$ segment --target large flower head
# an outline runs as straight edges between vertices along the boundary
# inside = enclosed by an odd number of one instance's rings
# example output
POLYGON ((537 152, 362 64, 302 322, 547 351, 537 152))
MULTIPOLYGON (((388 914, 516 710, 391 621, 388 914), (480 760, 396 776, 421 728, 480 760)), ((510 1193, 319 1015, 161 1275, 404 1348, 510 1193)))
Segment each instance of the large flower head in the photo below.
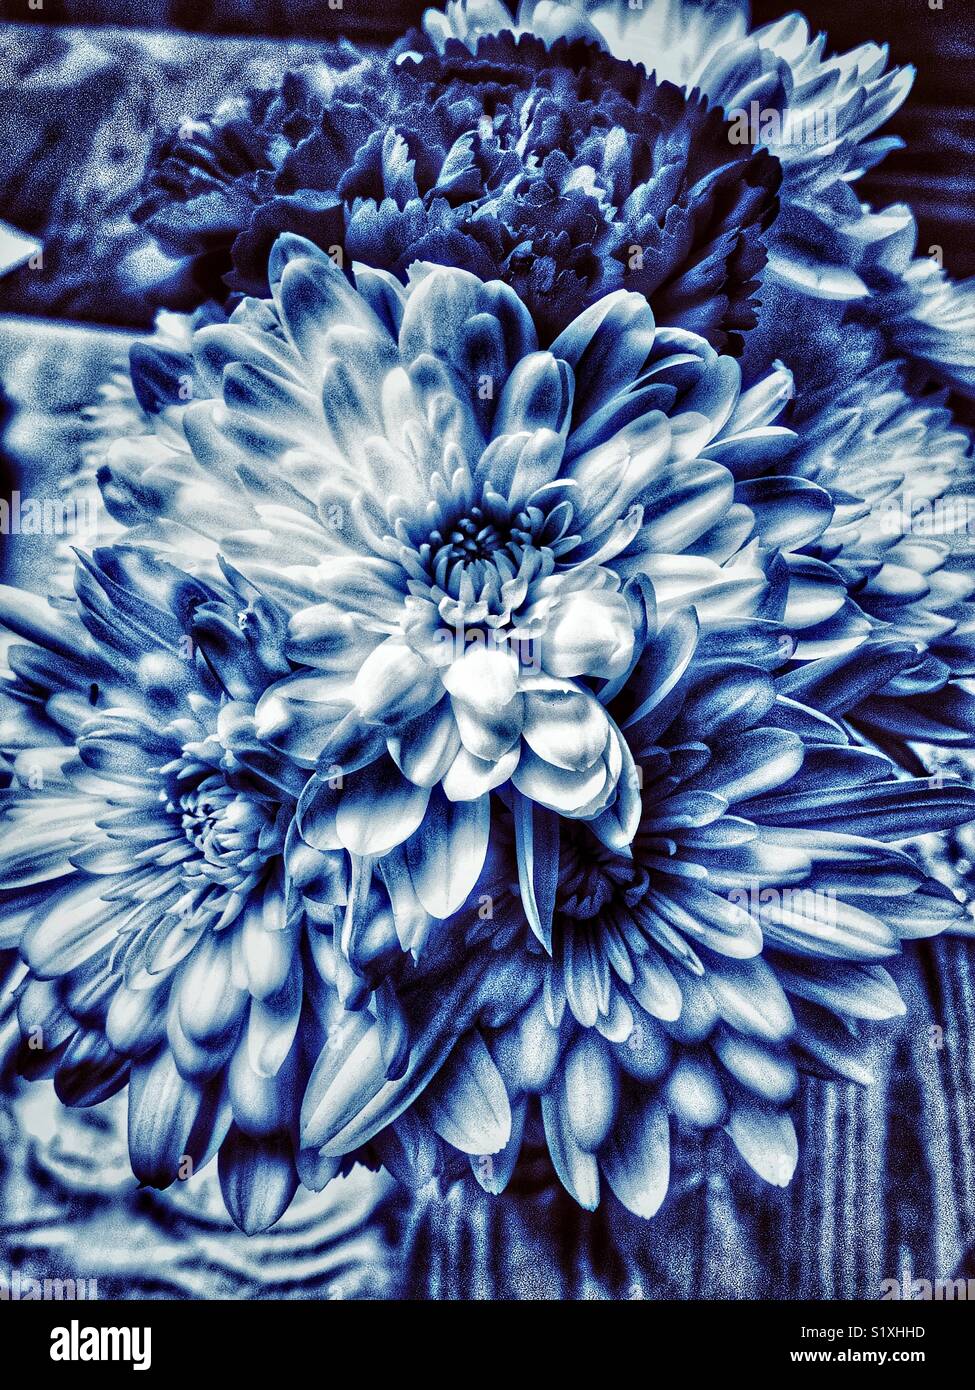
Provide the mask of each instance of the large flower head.
POLYGON ((514 18, 502 0, 450 0, 444 12, 428 10, 423 27, 440 49, 459 40, 475 51, 488 35, 511 31, 557 45, 567 39, 599 46, 692 94, 701 93, 731 119, 731 140, 759 144, 777 157, 782 169, 781 210, 769 235, 769 269, 795 293, 831 300, 855 300, 867 294, 872 267, 888 256, 888 244, 911 220, 903 205, 875 213, 862 204, 851 185, 902 141, 874 134, 905 100, 914 77, 912 68, 889 68, 887 47, 869 43, 847 53, 824 57, 825 35, 811 36, 806 20, 797 12, 749 33, 747 3, 686 0, 652 0, 635 7, 622 0, 521 0, 514 18))
POLYGON ((765 258, 762 235, 775 213, 779 166, 766 152, 732 141, 722 112, 584 41, 560 41, 549 48, 538 38, 505 33, 484 38, 473 53, 456 41, 441 55, 418 34, 414 47, 359 81, 354 95, 341 86, 326 96, 299 71, 274 96, 263 94, 168 142, 151 174, 147 196, 137 213, 170 251, 193 259, 197 278, 221 298, 230 290, 264 293, 267 252, 277 232, 295 231, 354 260, 404 276, 416 259, 446 264, 512 285, 527 305, 545 344, 593 301, 624 286, 649 298, 660 321, 693 329, 722 350, 741 351, 741 332, 755 323, 754 293, 765 258))
POLYGON ((914 654, 897 643, 871 643, 852 659, 795 667, 784 654, 777 625, 752 619, 703 635, 692 612, 678 612, 639 644, 627 678, 605 694, 641 775, 631 790, 640 822, 627 853, 608 848, 587 825, 534 812, 528 827, 516 806, 509 838, 532 842, 530 864, 508 852, 503 830, 475 895, 429 955, 386 976, 382 996, 357 1015, 342 1046, 323 1055, 309 1082, 302 1109, 302 1142, 327 1158, 367 1144, 396 1172, 420 1182, 465 1160, 488 1191, 501 1191, 515 1169, 525 1130, 540 1115, 551 1159, 564 1186, 585 1207, 597 1206, 602 1178, 630 1211, 651 1217, 668 1191, 670 1130, 725 1128, 751 1168, 773 1185, 789 1182, 798 1154, 789 1108, 800 1067, 858 1082, 868 1082, 870 1026, 904 1013, 897 988, 884 967, 905 938, 927 935, 957 921, 964 911, 948 890, 928 878, 909 842, 916 836, 972 817, 975 794, 958 785, 905 776, 881 754, 851 742, 842 725, 846 710, 909 666, 914 654))
MULTIPOLYGON (((291 764, 269 755, 254 734, 254 702, 283 668, 284 614, 229 570, 220 585, 203 584, 144 552, 124 547, 98 551, 78 563, 75 601, 46 602, 19 590, 3 590, 3 622, 25 641, 7 653, 13 676, 4 689, 3 745, 13 764, 4 797, 2 857, 6 944, 15 940, 30 971, 18 1001, 29 1074, 53 1075, 59 1098, 72 1105, 93 1105, 128 1085, 130 1157, 135 1174, 147 1185, 165 1187, 217 1153, 225 1200, 235 1220, 249 1231, 273 1224, 298 1186, 293 1130, 307 1069, 304 1048, 317 1032, 314 1056, 330 1025, 329 965, 307 929, 302 897, 285 880, 284 851, 303 777, 291 764)), ((327 915, 326 859, 305 880, 327 915)), ((332 1174, 305 1171, 311 1186, 332 1174)))
POLYGON ((486 851, 491 791, 509 784, 531 801, 574 819, 619 814, 613 834, 625 844, 635 829, 616 794, 630 761, 625 742, 594 692, 626 670, 649 610, 662 617, 692 602, 705 623, 756 611, 814 623, 843 603, 842 585, 826 566, 799 559, 795 574, 782 552, 818 536, 833 514, 827 493, 803 479, 746 480, 737 499, 733 471, 755 455, 765 462, 793 438, 773 422, 789 393, 784 372, 742 393, 739 366, 684 330, 658 329, 643 297, 618 291, 582 314, 543 352, 528 311, 509 286, 427 264, 415 266, 405 289, 391 276, 359 268, 354 288, 330 258, 300 238, 285 236, 271 254, 272 301, 245 301, 226 323, 197 331, 192 364, 147 350, 140 358, 144 400, 154 394, 157 434, 113 445, 101 477, 109 507, 140 542, 169 548, 208 573, 218 552, 290 615, 285 653, 295 669, 264 692, 255 711, 259 735, 300 767, 315 771, 299 806, 298 827, 311 844, 376 857, 406 842, 429 910, 446 917, 470 891, 486 851), (173 392, 190 365, 200 398, 186 407, 173 392))

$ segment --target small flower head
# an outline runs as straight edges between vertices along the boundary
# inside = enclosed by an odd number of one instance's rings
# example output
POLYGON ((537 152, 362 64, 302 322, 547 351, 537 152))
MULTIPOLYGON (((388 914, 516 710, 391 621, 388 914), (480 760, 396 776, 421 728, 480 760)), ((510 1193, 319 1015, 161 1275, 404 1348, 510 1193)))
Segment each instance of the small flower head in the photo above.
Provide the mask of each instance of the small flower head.
MULTIPOLYGON (((74 600, 51 605, 15 589, 2 594, 2 620, 26 641, 8 652, 14 676, 4 691, 6 741, 15 748, 3 820, 4 890, 17 898, 12 921, 29 973, 18 998, 25 1061, 32 1075, 53 1075, 58 1097, 71 1105, 93 1105, 128 1086, 130 1158, 144 1184, 166 1188, 218 1153, 224 1197, 236 1222, 247 1230, 266 1228, 283 1212, 299 1183, 291 1132, 306 1074, 306 1044, 317 1033, 316 1055, 331 1023, 328 950, 315 954, 300 892, 285 880, 284 852, 303 778, 290 764, 269 755, 255 735, 254 706, 265 686, 282 672, 283 613, 229 570, 218 587, 194 579, 146 553, 123 546, 80 559, 74 600)), ((302 883, 321 903, 331 865, 322 859, 302 883)))

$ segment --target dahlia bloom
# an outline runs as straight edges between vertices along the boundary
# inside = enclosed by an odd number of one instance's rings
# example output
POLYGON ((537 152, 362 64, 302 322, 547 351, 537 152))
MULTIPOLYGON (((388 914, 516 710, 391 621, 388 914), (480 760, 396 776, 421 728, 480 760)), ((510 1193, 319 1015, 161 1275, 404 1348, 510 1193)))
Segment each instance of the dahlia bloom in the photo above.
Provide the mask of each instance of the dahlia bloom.
POLYGON ((834 513, 827 492, 803 478, 753 478, 794 437, 773 422, 789 395, 788 375, 781 371, 742 393, 738 365, 684 330, 658 329, 643 297, 619 291, 580 315, 546 351, 540 351, 532 319, 510 287, 437 266, 415 265, 406 286, 360 266, 354 287, 328 256, 301 238, 284 236, 271 254, 272 301, 244 301, 228 322, 196 331, 192 362, 146 348, 137 361, 142 399, 155 404, 158 434, 112 445, 101 476, 108 506, 136 542, 169 547, 182 565, 210 574, 217 552, 289 615, 285 653, 293 669, 260 696, 255 713, 258 736, 312 776, 298 806, 298 830, 310 845, 375 858, 404 844, 421 903, 434 917, 449 917, 473 888, 487 852, 492 790, 509 784, 526 800, 571 818, 595 819, 618 849, 632 839, 635 810, 616 790, 631 773, 627 746, 593 689, 626 671, 649 605, 660 618, 692 603, 705 624, 755 612, 813 630, 845 603, 845 589, 830 567, 789 551, 819 537, 834 513), (179 401, 171 385, 195 372, 193 404, 179 401))
MULTIPOLYGON (((53 1075, 58 1097, 70 1105, 93 1105, 128 1086, 129 1148, 133 1171, 147 1186, 166 1187, 218 1152, 222 1189, 233 1219, 249 1232, 273 1224, 293 1196, 299 1179, 291 1134, 308 1067, 327 1035, 334 1003, 326 939, 307 929, 302 897, 284 875, 284 849, 304 777, 287 761, 270 756, 254 735, 254 704, 282 669, 283 613, 228 568, 220 587, 202 583, 143 551, 118 546, 79 560, 75 602, 44 600, 8 587, 0 596, 2 622, 25 641, 7 653, 13 674, 3 690, 3 744, 12 757, 3 814, 4 945, 16 943, 30 971, 17 1003, 30 1075, 53 1075)), ((329 898, 323 882, 334 867, 326 855, 304 881, 322 904, 329 898)), ((312 1187, 330 1177, 316 1163, 302 1173, 312 1187)))
POLYGON ((506 33, 484 38, 474 54, 456 42, 441 56, 418 34, 398 60, 381 63, 351 91, 341 84, 328 94, 301 69, 286 80, 278 94, 261 93, 172 138, 158 151, 137 216, 171 254, 185 257, 198 283, 221 300, 231 291, 264 294, 267 253, 278 232, 298 232, 322 247, 403 278, 416 259, 450 265, 513 286, 532 314, 542 342, 549 343, 592 302, 623 286, 647 296, 659 320, 695 331, 721 350, 741 351, 741 332, 755 324, 754 290, 766 258, 761 237, 775 213, 778 164, 748 141, 733 143, 721 112, 585 42, 543 42, 506 33))
POLYGON ((622 854, 595 837, 592 823, 535 819, 530 866, 506 843, 522 835, 516 804, 508 834, 500 833, 476 892, 430 953, 385 975, 383 1000, 355 1016, 340 1046, 321 1055, 302 1105, 302 1144, 329 1159, 362 1146, 415 1183, 454 1170, 459 1156, 491 1193, 503 1189, 515 1168, 526 1127, 540 1115, 552 1163, 565 1187, 584 1208, 598 1205, 601 1176, 622 1203, 637 1215, 652 1217, 668 1191, 670 1129, 724 1127, 748 1164, 769 1183, 787 1185, 797 1161, 796 1136, 788 1111, 800 1067, 857 1082, 869 1082, 868 1027, 905 1012, 895 984, 883 966, 907 940, 960 922, 964 910, 949 891, 927 877, 910 840, 972 818, 975 791, 903 775, 880 753, 851 742, 842 725, 846 711, 910 666, 915 654, 900 643, 873 641, 853 657, 794 666, 784 660, 777 624, 748 619, 709 634, 684 610, 638 641, 628 674, 603 692, 642 775, 632 789, 640 817, 632 846, 622 854))

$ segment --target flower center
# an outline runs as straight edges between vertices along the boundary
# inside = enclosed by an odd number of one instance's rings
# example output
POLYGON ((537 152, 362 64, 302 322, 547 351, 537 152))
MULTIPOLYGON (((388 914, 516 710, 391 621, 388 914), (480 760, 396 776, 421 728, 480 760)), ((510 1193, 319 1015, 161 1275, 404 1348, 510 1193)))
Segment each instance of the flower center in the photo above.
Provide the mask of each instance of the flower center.
POLYGON ((569 821, 561 846, 559 881, 556 900, 556 910, 562 917, 585 923, 598 918, 614 903, 631 907, 643 898, 649 887, 649 875, 639 864, 608 849, 577 825, 569 821))
POLYGON ((180 799, 182 827, 187 838, 210 864, 223 866, 241 865, 258 852, 261 834, 267 824, 267 818, 259 804, 233 791, 218 774, 204 779, 197 788, 182 795, 180 799))
POLYGON ((446 534, 435 530, 430 537, 430 544, 438 563, 442 554, 446 554, 448 564, 457 561, 464 563, 480 560, 491 561, 497 552, 507 548, 516 538, 520 544, 531 543, 531 534, 526 531, 506 531, 484 513, 482 507, 474 506, 468 515, 462 516, 446 534))
POLYGON ((489 489, 477 503, 468 498, 455 498, 438 525, 415 548, 415 560, 443 619, 452 624, 486 624, 493 628, 506 626, 529 595, 533 583, 554 573, 560 556, 579 539, 568 534, 572 517, 571 507, 566 501, 536 505, 530 500, 517 508, 489 489))

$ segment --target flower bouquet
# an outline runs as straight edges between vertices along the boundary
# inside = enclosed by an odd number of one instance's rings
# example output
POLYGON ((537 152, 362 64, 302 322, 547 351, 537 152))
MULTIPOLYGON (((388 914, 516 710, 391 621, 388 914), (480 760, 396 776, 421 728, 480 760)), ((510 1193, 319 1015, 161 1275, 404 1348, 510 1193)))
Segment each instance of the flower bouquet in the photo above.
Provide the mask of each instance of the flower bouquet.
POLYGON ((972 913, 945 846, 975 815, 965 756, 975 730, 971 442, 950 404, 975 390, 974 294, 916 251, 911 210, 863 204, 855 183, 898 143, 881 131, 912 83, 875 44, 832 57, 798 14, 752 31, 739 4, 560 0, 452 0, 383 53, 342 48, 156 138, 132 219, 159 249, 139 294, 169 310, 92 410, 89 461, 109 542, 72 553, 52 595, 5 587, 0 616, 14 638, 3 697, 4 913, 0 942, 22 958, 16 989, 24 1062, 71 1106, 127 1093, 129 1162, 141 1184, 164 1189, 214 1158, 229 1215, 249 1234, 278 1223, 301 1186, 317 1191, 358 1165, 387 1169, 403 1186, 414 1223, 431 1182, 503 1213, 559 1198, 623 1224, 652 1218, 683 1192, 736 1164, 783 1188, 803 1162, 794 1121, 803 1073, 866 1085, 905 1006, 891 963, 919 937, 972 934, 972 913))

